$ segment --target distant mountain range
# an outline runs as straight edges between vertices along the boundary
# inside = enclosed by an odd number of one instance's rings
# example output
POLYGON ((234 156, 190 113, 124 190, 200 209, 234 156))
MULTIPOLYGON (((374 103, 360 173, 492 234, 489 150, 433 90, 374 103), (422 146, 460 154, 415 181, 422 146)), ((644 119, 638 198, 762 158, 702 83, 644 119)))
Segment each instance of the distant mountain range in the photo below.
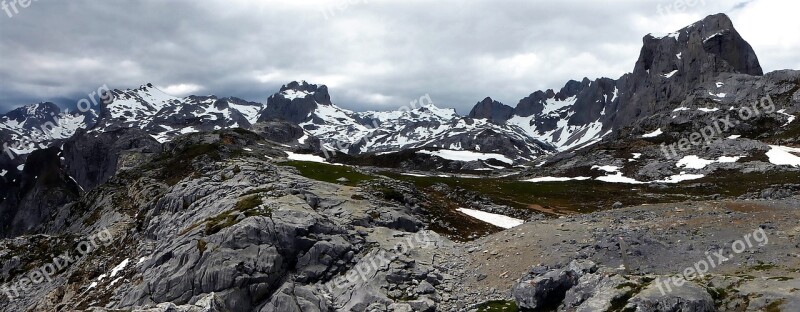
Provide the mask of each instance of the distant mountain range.
MULTIPOLYGON (((651 132, 672 122, 672 111, 679 107, 696 106, 711 107, 755 100, 770 91, 797 88, 799 74, 794 71, 782 71, 765 75, 751 46, 740 36, 727 16, 719 13, 664 37, 645 36, 641 52, 632 72, 617 79, 602 78, 594 80, 569 81, 559 90, 535 91, 512 107, 488 98, 478 102, 467 116, 459 116, 453 109, 441 108, 430 102, 396 111, 382 112, 355 112, 341 108, 332 102, 327 86, 300 82, 289 83, 268 98, 266 103, 255 103, 236 98, 219 98, 212 96, 172 97, 150 84, 134 89, 112 91, 115 99, 101 110, 83 114, 63 113, 53 103, 42 103, 25 106, 0 116, 0 137, 6 142, 0 167, 11 172, 34 150, 56 145, 71 137, 81 128, 92 134, 130 128, 140 129, 163 143, 181 134, 232 128, 254 129, 260 122, 285 121, 302 127, 290 138, 298 145, 316 146, 324 153, 335 151, 349 154, 384 153, 413 149, 447 149, 502 154, 520 164, 558 153, 582 148, 626 134, 651 132), (47 131, 36 131, 49 122, 57 125, 47 131)), ((797 105, 784 109, 784 115, 788 116, 797 111, 797 105)))

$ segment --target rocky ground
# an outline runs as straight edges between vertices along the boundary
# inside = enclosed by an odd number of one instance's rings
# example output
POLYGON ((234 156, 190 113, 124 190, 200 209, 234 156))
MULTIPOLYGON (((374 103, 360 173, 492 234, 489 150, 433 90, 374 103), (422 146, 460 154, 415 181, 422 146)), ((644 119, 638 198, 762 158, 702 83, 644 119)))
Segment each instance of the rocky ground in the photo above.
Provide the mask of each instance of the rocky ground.
MULTIPOLYGON (((589 260, 605 268, 603 274, 622 276, 626 279, 655 278, 677 274, 708 257, 707 252, 713 253, 722 248, 730 260, 709 270, 707 276, 694 281, 701 289, 721 289, 711 303, 723 311, 758 311, 777 302, 783 311, 796 311, 800 305, 800 295, 794 292, 800 289, 800 239, 800 227, 797 222, 800 211, 800 199, 795 197, 783 200, 718 201, 690 202, 641 206, 529 223, 464 244, 461 252, 453 256, 455 267, 463 268, 458 284, 462 291, 460 303, 474 297, 483 300, 513 300, 515 293, 511 290, 518 278, 532 271, 548 272, 547 268, 564 267, 577 258, 589 260), (748 234, 754 246, 736 255, 732 250, 733 242, 744 239, 748 234), (762 247, 752 236, 760 228, 767 234, 762 247)), ((642 293, 655 287, 651 282, 650 287, 641 289, 642 293)))
MULTIPOLYGON (((560 216, 495 204, 492 196, 439 182, 426 187, 350 167, 287 161, 281 146, 244 131, 190 134, 164 146, 164 152, 120 156, 127 165, 115 177, 87 192, 74 201, 32 219, 25 216, 19 230, 30 234, 0 240, 0 272, 4 286, 0 304, 1 311, 502 311, 517 309, 579 311, 619 311, 628 308, 638 311, 779 311, 796 311, 798 306, 798 215, 799 198, 792 196, 792 189, 780 190, 780 200, 728 200, 675 202, 560 216), (730 253, 735 242, 746 238, 753 244, 690 284, 675 285, 668 295, 658 294, 658 279, 682 272, 721 248, 730 253), (32 274, 99 233, 107 233, 111 240, 44 278, 32 274), (460 206, 517 216, 529 222, 505 231, 454 211, 460 206)), ((750 194, 741 198, 770 198, 776 190, 750 194)))

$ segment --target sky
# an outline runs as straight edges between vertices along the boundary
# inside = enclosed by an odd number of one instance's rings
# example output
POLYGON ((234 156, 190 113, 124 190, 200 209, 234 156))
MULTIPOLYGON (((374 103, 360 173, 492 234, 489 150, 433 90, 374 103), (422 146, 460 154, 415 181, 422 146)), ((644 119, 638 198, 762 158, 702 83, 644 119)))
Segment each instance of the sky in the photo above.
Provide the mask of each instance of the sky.
POLYGON ((0 113, 25 104, 50 101, 68 106, 104 85, 121 90, 151 83, 173 96, 200 95, 233 96, 262 103, 282 85, 295 80, 328 85, 334 104, 353 110, 395 110, 427 94, 437 106, 455 108, 464 115, 478 102, 487 96, 512 106, 535 90, 560 89, 570 79, 609 77, 614 79, 632 70, 646 33, 667 34, 714 13, 728 13, 741 35, 752 44, 765 70, 800 69, 800 19, 796 18, 800 2, 781 0, 608 0, 604 1, 576 0, 306 0, 279 1, 265 0, 102 0, 31 0, 27 7, 11 2, 23 0, 1 0, 9 9, 0 11, 0 113))

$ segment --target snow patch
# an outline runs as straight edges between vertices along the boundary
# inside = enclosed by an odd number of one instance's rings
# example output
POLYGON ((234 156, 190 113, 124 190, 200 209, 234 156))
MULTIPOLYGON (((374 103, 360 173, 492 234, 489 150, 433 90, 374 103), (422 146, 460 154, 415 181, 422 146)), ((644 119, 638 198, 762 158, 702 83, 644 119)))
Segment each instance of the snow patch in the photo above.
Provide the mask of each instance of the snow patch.
POLYGON ((612 175, 599 177, 595 180, 597 180, 610 183, 616 183, 637 184, 645 184, 646 182, 637 181, 637 180, 623 176, 621 172, 619 172, 615 175, 612 175))
POLYGON ((791 166, 800 167, 800 157, 795 154, 800 154, 800 148, 794 148, 782 146, 778 146, 770 145, 771 149, 766 154, 769 158, 770 163, 777 165, 784 165, 791 166))
POLYGON ((602 166, 594 165, 596 166, 592 166, 591 169, 597 169, 610 173, 614 173, 619 172, 620 168, 616 166, 602 166))
POLYGON ((644 138, 652 138, 657 137, 663 134, 663 132, 660 128, 650 133, 645 134, 641 137, 644 138))
POLYGON ((670 78, 674 76, 678 71, 679 70, 674 70, 670 72, 665 74, 662 74, 662 77, 666 78, 670 78))
POLYGON ((483 160, 495 159, 502 162, 509 164, 513 164, 513 161, 505 156, 500 154, 486 153, 481 153, 470 151, 441 150, 435 151, 431 151, 421 150, 416 153, 425 154, 436 156, 445 159, 456 161, 466 161, 464 162, 483 160))
POLYGON ((716 160, 709 160, 701 158, 695 155, 690 155, 684 157, 677 162, 676 166, 679 168, 684 167, 690 169, 702 169, 711 164, 716 163, 733 163, 744 157, 740 156, 726 156, 720 157, 716 160))
POLYGON ((306 154, 299 154, 291 152, 286 151, 285 153, 288 154, 288 159, 290 160, 303 161, 314 162, 323 163, 327 163, 323 157, 314 155, 306 154))
POLYGON ((576 180, 577 181, 582 181, 592 179, 589 177, 537 177, 539 178, 534 178, 521 181, 524 182, 530 182, 534 183, 545 182, 563 182, 576 180))
POLYGON ((524 221, 519 219, 514 218, 498 214, 496 214, 475 210, 463 208, 459 208, 456 210, 469 216, 482 221, 502 228, 509 229, 520 225, 524 223, 524 221))

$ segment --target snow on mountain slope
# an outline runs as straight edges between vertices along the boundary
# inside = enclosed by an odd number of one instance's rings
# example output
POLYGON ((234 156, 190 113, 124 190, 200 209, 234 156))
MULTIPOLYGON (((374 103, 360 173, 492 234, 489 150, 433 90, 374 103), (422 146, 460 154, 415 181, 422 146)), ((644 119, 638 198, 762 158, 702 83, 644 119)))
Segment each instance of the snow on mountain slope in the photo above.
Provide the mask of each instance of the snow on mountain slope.
POLYGON ((66 111, 62 112, 54 103, 43 103, 33 104, 18 108, 4 115, 0 115, 0 136, 4 143, 4 153, 6 148, 17 155, 25 155, 37 149, 46 148, 52 141, 70 138, 78 129, 85 128, 94 123, 96 116, 92 111, 84 114, 66 111))
POLYGON ((101 122, 92 131, 108 131, 125 127, 133 127, 145 130, 162 142, 168 141, 175 136, 186 133, 217 130, 225 128, 249 128, 257 119, 263 105, 259 103, 248 102, 237 98, 219 98, 212 96, 190 96, 183 98, 178 98, 167 94, 150 84, 146 84, 136 89, 123 90, 113 90, 114 98, 113 102, 106 105, 101 122))
POLYGON ((267 105, 259 120, 279 119, 284 120, 295 120, 305 130, 321 140, 322 146, 326 150, 352 154, 386 152, 429 147, 456 150, 486 151, 503 154, 516 160, 529 160, 552 151, 552 147, 547 144, 528 137, 523 130, 512 125, 499 125, 483 120, 461 117, 452 109, 440 108, 431 103, 410 109, 387 112, 353 112, 339 107, 329 101, 330 97, 325 87, 301 82, 294 82, 282 87, 280 91, 269 98, 267 105))

